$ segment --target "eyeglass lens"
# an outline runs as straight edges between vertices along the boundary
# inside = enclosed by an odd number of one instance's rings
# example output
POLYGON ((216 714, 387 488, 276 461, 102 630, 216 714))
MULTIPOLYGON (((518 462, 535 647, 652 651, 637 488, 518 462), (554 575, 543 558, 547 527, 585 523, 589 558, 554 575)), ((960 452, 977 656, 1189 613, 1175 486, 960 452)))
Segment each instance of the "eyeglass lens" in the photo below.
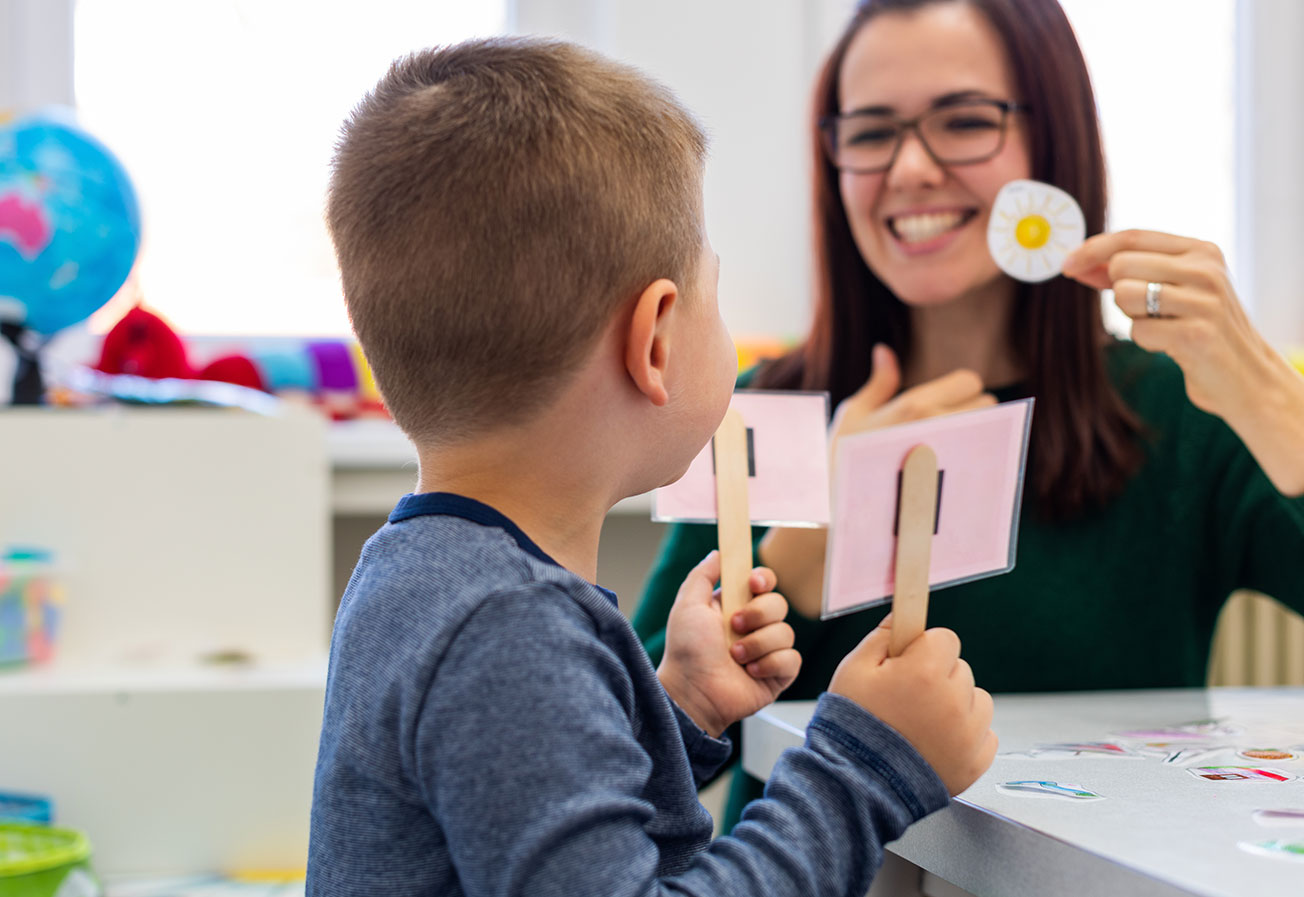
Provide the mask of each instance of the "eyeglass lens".
MULTIPOLYGON (((917 120, 916 133, 939 162, 960 163, 980 160, 994 155, 1000 148, 1007 115, 1002 107, 989 103, 954 104, 930 111, 917 120)), ((889 115, 854 113, 834 118, 832 138, 835 166, 841 169, 855 171, 875 171, 888 169, 908 125, 889 115)))

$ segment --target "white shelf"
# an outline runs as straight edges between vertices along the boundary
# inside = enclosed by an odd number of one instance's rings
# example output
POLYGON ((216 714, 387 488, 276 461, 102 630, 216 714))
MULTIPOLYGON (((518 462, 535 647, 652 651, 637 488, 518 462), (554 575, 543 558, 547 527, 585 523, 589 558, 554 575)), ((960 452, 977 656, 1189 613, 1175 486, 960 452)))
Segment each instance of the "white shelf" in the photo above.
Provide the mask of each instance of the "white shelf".
POLYGON ((0 698, 16 695, 87 695, 152 692, 227 692, 323 689, 326 681, 327 657, 298 663, 234 665, 199 664, 189 665, 90 666, 62 667, 57 665, 0 670, 0 698))
POLYGON ((51 797, 57 824, 85 832, 93 847, 93 866, 103 877, 188 875, 251 868, 301 868, 306 858, 313 775, 325 693, 326 661, 322 658, 242 669, 192 665, 108 666, 11 670, 0 674, 0 777, 7 788, 51 797))
POLYGON ((362 419, 358 420, 334 422, 328 428, 327 442, 330 461, 336 471, 354 469, 416 469, 417 456, 414 446, 392 421, 381 419, 362 419))

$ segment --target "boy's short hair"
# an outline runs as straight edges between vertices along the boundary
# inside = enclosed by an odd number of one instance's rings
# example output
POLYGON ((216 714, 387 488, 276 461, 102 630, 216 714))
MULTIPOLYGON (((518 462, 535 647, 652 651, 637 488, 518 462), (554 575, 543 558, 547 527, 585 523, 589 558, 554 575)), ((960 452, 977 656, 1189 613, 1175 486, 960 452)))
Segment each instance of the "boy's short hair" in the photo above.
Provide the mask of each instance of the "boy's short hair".
POLYGON ((493 38, 417 52, 397 61, 345 122, 334 158, 326 211, 350 318, 392 416, 417 444, 450 444, 499 424, 522 421, 545 404, 589 355, 618 308, 657 278, 667 277, 687 291, 695 277, 703 242, 700 182, 707 144, 702 128, 668 91, 630 68, 560 40, 493 38))

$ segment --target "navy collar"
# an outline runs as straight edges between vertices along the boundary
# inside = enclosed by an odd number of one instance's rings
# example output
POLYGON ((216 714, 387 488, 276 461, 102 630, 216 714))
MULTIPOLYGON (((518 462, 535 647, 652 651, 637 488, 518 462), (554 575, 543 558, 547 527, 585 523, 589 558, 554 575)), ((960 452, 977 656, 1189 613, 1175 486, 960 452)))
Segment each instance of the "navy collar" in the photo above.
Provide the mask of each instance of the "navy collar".
MULTIPOLYGON (((484 526, 502 529, 513 539, 522 550, 540 560, 563 569, 565 568, 545 552, 509 518, 492 507, 475 499, 448 492, 405 494, 388 516, 388 521, 392 524, 420 516, 438 515, 459 517, 484 526)), ((597 589, 615 605, 619 607, 617 596, 609 590, 594 584, 597 589)))

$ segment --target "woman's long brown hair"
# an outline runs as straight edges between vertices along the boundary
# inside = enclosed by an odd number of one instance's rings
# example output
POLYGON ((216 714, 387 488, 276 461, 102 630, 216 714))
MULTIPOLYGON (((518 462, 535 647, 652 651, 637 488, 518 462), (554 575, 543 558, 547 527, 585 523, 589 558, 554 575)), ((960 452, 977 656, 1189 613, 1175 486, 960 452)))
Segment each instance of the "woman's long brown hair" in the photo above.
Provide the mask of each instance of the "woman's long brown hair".
MULTIPOLYGON (((1002 37, 1020 94, 1013 98, 1026 105, 1032 178, 1058 186, 1079 200, 1089 235, 1103 231, 1106 207, 1106 175, 1093 92, 1085 62, 1070 25, 1057 0, 863 0, 829 56, 817 78, 810 131, 814 162, 815 311, 811 330, 803 344, 761 370, 753 384, 758 387, 829 390, 833 406, 860 388, 872 373, 871 348, 877 342, 886 343, 906 366, 910 358, 911 326, 907 308, 866 265, 852 236, 838 186, 838 174, 821 149, 818 120, 839 111, 838 75, 849 44, 861 27, 880 13, 908 11, 939 2, 966 2, 985 15, 1002 37)), ((1048 519, 1071 519, 1118 494, 1140 463, 1139 423, 1108 380, 1102 350, 1106 337, 1098 292, 1062 277, 1038 284, 1018 284, 1010 338, 1026 372, 1028 393, 1036 397, 1028 478, 1040 512, 1048 519)))

